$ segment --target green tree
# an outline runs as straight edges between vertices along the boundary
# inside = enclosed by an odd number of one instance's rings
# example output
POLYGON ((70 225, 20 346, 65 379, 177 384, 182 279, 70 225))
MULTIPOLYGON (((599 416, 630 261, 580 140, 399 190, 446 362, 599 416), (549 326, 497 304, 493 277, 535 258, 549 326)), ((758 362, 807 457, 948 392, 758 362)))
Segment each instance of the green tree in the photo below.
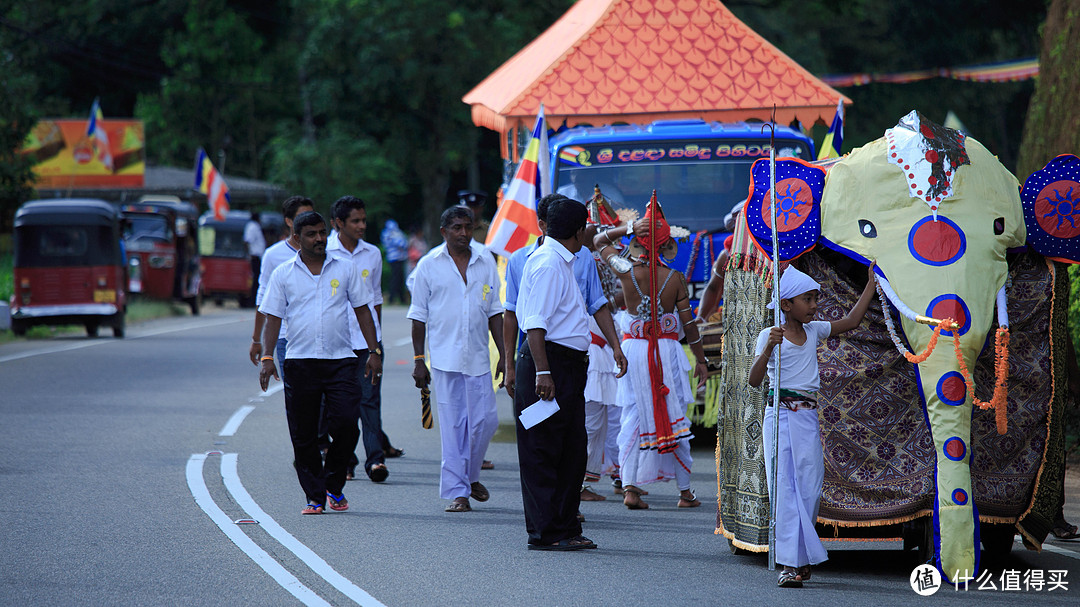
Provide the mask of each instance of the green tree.
MULTIPOLYGON (((165 32, 161 55, 169 74, 161 79, 159 91, 138 96, 135 114, 146 121, 147 131, 153 134, 149 157, 158 163, 185 165, 191 163, 197 148, 204 147, 217 164, 220 152, 225 154, 227 165, 218 169, 256 178, 262 177, 264 156, 278 118, 288 113, 291 89, 280 78, 284 46, 268 44, 267 34, 251 27, 249 17, 224 0, 198 0, 188 5, 181 29, 165 32)), ((284 25, 286 16, 282 14, 277 21, 284 25)), ((272 11, 275 7, 270 3, 263 10, 272 11)))
POLYGON ((13 215, 16 209, 33 195, 33 184, 32 159, 18 153, 37 119, 34 109, 34 101, 38 86, 31 72, 12 51, 8 33, 0 29, 0 83, 4 92, 0 97, 0 235, 11 231, 13 215))

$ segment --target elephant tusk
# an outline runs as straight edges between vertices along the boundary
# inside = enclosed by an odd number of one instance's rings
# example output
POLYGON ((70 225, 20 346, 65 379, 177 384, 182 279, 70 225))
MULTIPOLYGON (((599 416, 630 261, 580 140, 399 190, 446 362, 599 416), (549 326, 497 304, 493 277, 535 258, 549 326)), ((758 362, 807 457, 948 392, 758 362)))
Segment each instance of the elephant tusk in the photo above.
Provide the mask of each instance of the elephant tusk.
POLYGON ((1007 329, 1009 326, 1009 317, 1007 307, 1007 298, 1006 289, 1008 282, 999 289, 996 297, 998 321, 999 327, 1007 329))

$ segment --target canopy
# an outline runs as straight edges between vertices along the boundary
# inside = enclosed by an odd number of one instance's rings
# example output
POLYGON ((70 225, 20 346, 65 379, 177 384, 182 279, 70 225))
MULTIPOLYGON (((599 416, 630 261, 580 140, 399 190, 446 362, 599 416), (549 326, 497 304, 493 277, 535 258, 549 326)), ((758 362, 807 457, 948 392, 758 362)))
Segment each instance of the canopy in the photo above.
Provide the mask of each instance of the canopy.
POLYGON ((718 0, 580 0, 545 32, 525 47, 462 98, 472 106, 473 123, 503 133, 531 124, 543 103, 549 124, 587 124, 595 126, 614 123, 644 124, 660 119, 696 118, 726 122, 770 119, 775 104, 777 122, 788 123, 796 119, 807 126, 834 117, 838 99, 851 100, 829 87, 739 20, 718 0))

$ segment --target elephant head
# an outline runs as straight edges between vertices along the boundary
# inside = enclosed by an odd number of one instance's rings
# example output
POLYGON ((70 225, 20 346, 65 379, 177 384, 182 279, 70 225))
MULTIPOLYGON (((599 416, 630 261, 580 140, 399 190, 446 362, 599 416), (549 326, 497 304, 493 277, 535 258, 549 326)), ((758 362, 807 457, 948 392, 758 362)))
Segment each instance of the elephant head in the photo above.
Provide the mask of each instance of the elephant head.
POLYGON ((910 113, 884 137, 854 151, 829 169, 821 199, 821 243, 860 261, 877 260, 879 279, 893 305, 901 311, 903 339, 895 339, 898 349, 911 348, 916 369, 926 420, 934 442, 936 458, 936 490, 933 519, 936 564, 946 578, 975 574, 979 566, 978 515, 972 497, 970 469, 970 432, 973 407, 969 373, 991 330, 997 308, 999 326, 1008 326, 1003 295, 1007 276, 1006 250, 1024 245, 1026 232, 1017 179, 980 143, 956 131, 933 124, 917 112, 910 113), (932 319, 956 321, 940 333, 940 342, 933 348, 934 329, 932 319), (959 352, 954 347, 954 332, 959 336, 959 352))

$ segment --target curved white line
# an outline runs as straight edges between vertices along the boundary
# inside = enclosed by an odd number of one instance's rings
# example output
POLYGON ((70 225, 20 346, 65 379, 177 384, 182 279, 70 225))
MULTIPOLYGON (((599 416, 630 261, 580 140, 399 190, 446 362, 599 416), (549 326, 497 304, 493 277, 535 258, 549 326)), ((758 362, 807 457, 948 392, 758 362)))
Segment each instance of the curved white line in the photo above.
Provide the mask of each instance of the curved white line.
POLYGON ((221 465, 221 472, 225 486, 235 501, 251 518, 255 519, 266 532, 307 565, 315 573, 324 579, 353 601, 365 607, 384 607, 383 604, 339 573, 313 551, 290 534, 268 515, 250 496, 240 481, 237 470, 237 453, 223 454, 221 465))
POLYGON ((233 436, 248 414, 254 411, 255 407, 250 405, 246 405, 240 407, 230 418, 219 433, 219 436, 233 436))
POLYGON ((203 465, 206 458, 206 454, 193 454, 186 465, 186 473, 189 489, 196 502, 209 517, 225 534, 229 539, 281 586, 305 605, 329 607, 330 604, 304 585, 236 526, 216 504, 206 487, 203 477, 203 465))

